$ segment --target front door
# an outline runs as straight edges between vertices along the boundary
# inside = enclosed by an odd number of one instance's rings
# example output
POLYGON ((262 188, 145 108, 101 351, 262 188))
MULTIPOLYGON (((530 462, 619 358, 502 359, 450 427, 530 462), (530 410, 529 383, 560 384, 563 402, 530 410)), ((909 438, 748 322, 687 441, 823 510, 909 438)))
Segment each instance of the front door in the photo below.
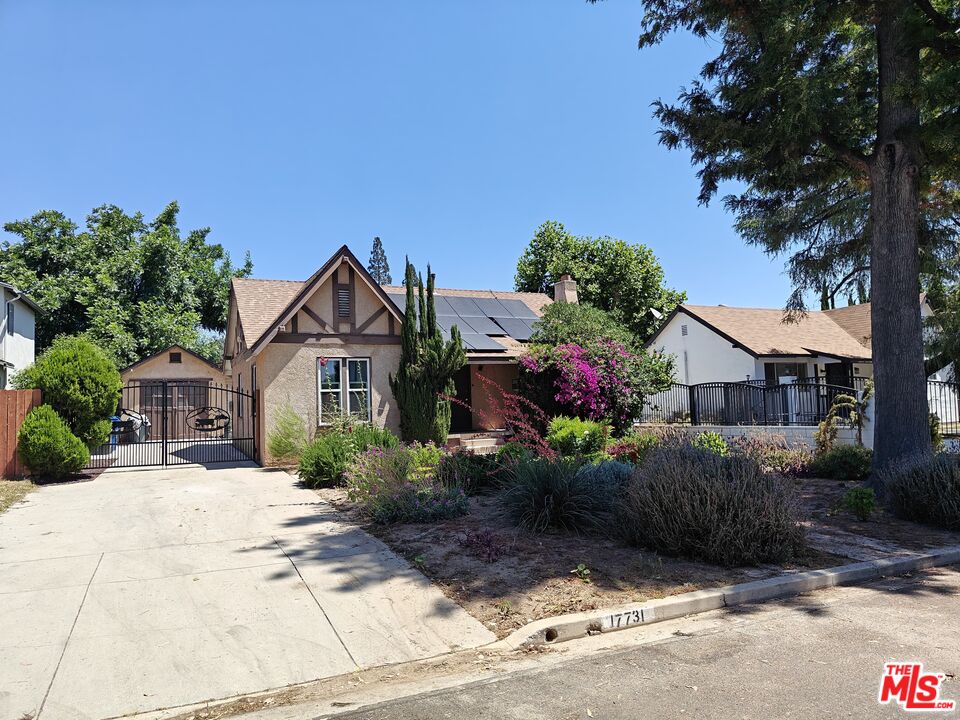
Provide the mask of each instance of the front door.
POLYGON ((852 387, 852 364, 848 362, 836 362, 834 363, 829 363, 825 365, 825 376, 827 384, 848 387, 852 387))
POLYGON ((471 403, 471 365, 465 365, 454 376, 457 402, 452 402, 451 432, 468 432, 473 429, 472 411, 470 407, 471 403))

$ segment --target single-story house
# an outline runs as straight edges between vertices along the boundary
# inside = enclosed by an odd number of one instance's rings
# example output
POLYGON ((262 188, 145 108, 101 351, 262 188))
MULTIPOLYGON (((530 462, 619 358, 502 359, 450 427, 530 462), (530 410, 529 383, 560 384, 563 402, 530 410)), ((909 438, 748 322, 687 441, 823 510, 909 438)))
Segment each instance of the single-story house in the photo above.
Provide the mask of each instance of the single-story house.
MULTIPOLYGON (((676 357, 675 381, 689 385, 711 382, 765 381, 769 384, 780 384, 804 379, 849 386, 858 378, 873 377, 871 338, 870 302, 824 311, 810 311, 794 323, 785 321, 783 309, 768 309, 694 305, 683 303, 672 312, 646 344, 649 349, 658 350, 676 357)), ((926 318, 933 312, 923 296, 920 313, 926 318)))
MULTIPOLYGON (((240 278, 232 280, 225 343, 224 369, 235 389, 255 394, 259 410, 258 446, 265 461, 269 462, 264 441, 280 408, 288 404, 313 430, 348 414, 397 431, 399 427, 399 412, 387 378, 398 369, 401 350, 400 332, 405 303, 405 287, 378 285, 346 245, 341 247, 306 281, 269 280, 240 278)), ((457 397, 470 408, 454 404, 452 433, 498 429, 500 419, 494 415, 484 380, 510 391, 518 375, 517 361, 544 307, 554 300, 545 294, 436 288, 435 294, 438 324, 446 337, 455 323, 462 335, 468 362, 456 378, 457 397)), ((575 282, 566 278, 556 285, 556 298, 576 301, 575 282)))
POLYGON ((0 281, 0 306, 3 312, 0 322, 0 390, 9 389, 13 375, 18 371, 32 364, 35 358, 35 333, 36 325, 35 318, 40 309, 34 301, 13 285, 0 281))
POLYGON ((180 345, 172 345, 120 370, 122 382, 126 385, 133 381, 150 382, 201 382, 224 385, 228 385, 229 381, 221 366, 210 361, 193 351, 180 345))

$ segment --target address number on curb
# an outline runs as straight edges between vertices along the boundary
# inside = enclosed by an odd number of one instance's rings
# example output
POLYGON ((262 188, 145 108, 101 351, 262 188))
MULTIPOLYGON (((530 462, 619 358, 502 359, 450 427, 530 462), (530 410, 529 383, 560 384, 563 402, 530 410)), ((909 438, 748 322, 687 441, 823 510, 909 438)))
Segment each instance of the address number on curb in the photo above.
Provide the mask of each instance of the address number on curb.
POLYGON ((647 609, 638 609, 607 615, 603 617, 601 625, 602 631, 620 629, 653 621, 653 608, 647 609))

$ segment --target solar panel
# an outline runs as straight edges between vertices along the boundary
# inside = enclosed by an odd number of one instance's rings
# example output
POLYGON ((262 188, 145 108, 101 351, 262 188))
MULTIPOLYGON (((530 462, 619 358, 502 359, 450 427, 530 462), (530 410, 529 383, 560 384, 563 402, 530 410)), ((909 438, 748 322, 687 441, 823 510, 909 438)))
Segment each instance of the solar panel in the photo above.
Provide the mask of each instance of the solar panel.
POLYGON ((486 317, 486 315, 479 307, 476 303, 473 298, 448 296, 446 299, 455 313, 463 317, 486 317))
MULTIPOLYGON (((526 304, 519 300, 515 299, 500 299, 499 301, 507 311, 506 316, 517 318, 530 319, 537 319, 536 315, 526 304)), ((494 315, 495 318, 499 316, 494 315)))
POLYGON ((505 351, 504 347, 491 338, 478 333, 463 333, 462 337, 465 345, 467 345, 468 349, 490 351, 505 351))
POLYGON ((442 296, 434 295, 435 307, 437 315, 456 315, 458 314, 449 303, 447 298, 442 296))
POLYGON ((528 341, 533 331, 533 324, 530 320, 518 318, 498 318, 494 319, 506 332, 510 336, 519 341, 528 341))
POLYGON ((447 331, 449 334, 450 328, 454 325, 460 325, 460 320, 459 316, 441 315, 437 315, 437 323, 440 328, 447 331))
POLYGON ((388 295, 394 302, 402 312, 405 310, 405 306, 406 298, 405 294, 401 293, 388 293, 388 295))
POLYGON ((461 318, 461 329, 468 332, 472 329, 475 333, 487 335, 504 335, 503 331, 492 319, 485 317, 469 317, 467 318, 461 318))
POLYGON ((483 313, 488 317, 502 316, 507 317, 511 316, 511 313, 507 311, 505 307, 495 298, 474 298, 474 301, 483 313))

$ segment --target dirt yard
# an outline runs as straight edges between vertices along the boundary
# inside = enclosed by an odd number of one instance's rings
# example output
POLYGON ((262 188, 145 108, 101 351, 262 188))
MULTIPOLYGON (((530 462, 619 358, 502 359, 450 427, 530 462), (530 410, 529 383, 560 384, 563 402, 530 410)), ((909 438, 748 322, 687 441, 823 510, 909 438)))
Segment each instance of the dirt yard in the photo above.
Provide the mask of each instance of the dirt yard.
POLYGON ((33 484, 28 480, 14 480, 0 479, 0 513, 2 513, 33 490, 33 484))
POLYGON ((788 572, 843 564, 845 559, 813 549, 800 565, 728 569, 708 564, 664 557, 651 552, 625 547, 607 538, 553 533, 534 535, 515 529, 504 517, 494 497, 472 497, 470 515, 436 524, 375 525, 368 522, 340 489, 317 490, 321 496, 401 554, 441 587, 448 595, 502 638, 528 622, 550 616, 654 599, 688 591, 753 580, 788 572), (575 572, 580 564, 590 575, 575 572))

